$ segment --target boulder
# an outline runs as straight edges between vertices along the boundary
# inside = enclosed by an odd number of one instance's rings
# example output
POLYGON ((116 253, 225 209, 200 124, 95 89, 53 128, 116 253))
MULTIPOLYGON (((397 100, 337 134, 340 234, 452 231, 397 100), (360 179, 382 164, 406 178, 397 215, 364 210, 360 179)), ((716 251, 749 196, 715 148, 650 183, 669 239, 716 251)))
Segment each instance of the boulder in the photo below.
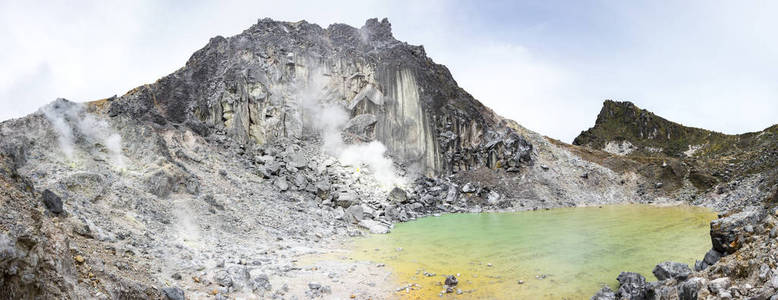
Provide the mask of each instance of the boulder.
POLYGON ((618 275, 617 280, 619 283, 619 288, 616 293, 618 298, 635 299, 643 299, 645 296, 646 278, 642 275, 638 273, 632 272, 622 272, 618 275))
POLYGON ((272 289, 272 286, 267 275, 258 269, 254 269, 248 272, 249 278, 250 287, 254 292, 269 291, 272 289))
POLYGON ((171 300, 185 300, 185 294, 183 290, 177 287, 168 287, 162 289, 163 294, 165 295, 166 299, 171 300))
POLYGON ((375 130, 375 126, 377 122, 376 116, 371 114, 360 114, 349 120, 346 124, 342 132, 343 140, 347 143, 371 142, 376 139, 375 130))
POLYGON ((385 208, 385 212, 384 213, 386 217, 390 220, 397 221, 407 221, 408 217, 406 212, 401 208, 396 206, 389 206, 385 208))
POLYGON ((343 216, 344 221, 354 224, 358 223, 364 219, 364 213, 363 209, 361 205, 353 205, 349 207, 345 211, 344 218, 343 216))
POLYGON ((756 223, 766 215, 763 210, 757 207, 747 207, 740 212, 729 216, 715 220, 710 223, 710 234, 713 245, 713 249, 724 255, 732 254, 740 248, 742 244, 745 232, 744 227, 747 225, 751 225, 756 223))
POLYGON ((398 187, 394 187, 387 197, 387 199, 391 204, 396 205, 403 204, 407 202, 408 200, 408 196, 406 191, 398 187))
POLYGON ((657 278, 658 280, 675 279, 679 281, 685 280, 691 275, 692 271, 688 265, 682 263, 674 262, 664 262, 655 266, 652 272, 657 278))
POLYGON ((728 290, 731 285, 731 280, 727 277, 722 277, 724 278, 720 278, 712 280, 711 280, 708 286, 709 291, 715 295, 719 295, 720 293, 728 291, 728 290))
POLYGON ((606 285, 593 296, 589 299, 592 300, 616 300, 616 295, 610 287, 606 285))
POLYGON ((286 179, 278 177, 274 182, 274 186, 280 191, 285 191, 289 189, 289 185, 286 179))
POLYGON ((233 279, 229 272, 225 270, 219 270, 214 276, 214 280, 218 285, 226 287, 230 287, 234 284, 233 279))
POLYGON ((374 220, 365 219, 358 222, 359 226, 368 230, 372 233, 375 234, 385 234, 390 232, 389 228, 383 224, 379 222, 374 220))
POLYGON ((453 275, 450 275, 446 277, 445 282, 444 282, 446 286, 451 287, 457 286, 458 282, 457 278, 453 275))
POLYGON ((358 196, 355 192, 342 192, 337 194, 337 196, 336 205, 344 208, 348 208, 355 205, 359 203, 358 196))
POLYGON ((321 181, 320 181, 315 184, 316 192, 316 196, 323 200, 327 199, 330 197, 331 189, 331 184, 327 181, 323 180, 321 181))
POLYGON ((477 188, 474 184, 470 183, 467 183, 462 187, 461 191, 464 193, 471 193, 476 192, 477 188))
POLYGON ((717 251, 714 249, 710 249, 705 255, 703 260, 701 261, 696 261, 695 266, 695 271, 699 271, 703 270, 719 261, 722 255, 717 251))
POLYGON ((706 280, 702 278, 690 278, 681 284, 678 288, 678 292, 679 300, 697 300, 698 298, 699 291, 705 286, 706 280))
POLYGON ((63 203, 60 197, 49 189, 45 189, 42 194, 42 201, 47 210, 55 214, 59 214, 64 212, 63 207, 63 203))

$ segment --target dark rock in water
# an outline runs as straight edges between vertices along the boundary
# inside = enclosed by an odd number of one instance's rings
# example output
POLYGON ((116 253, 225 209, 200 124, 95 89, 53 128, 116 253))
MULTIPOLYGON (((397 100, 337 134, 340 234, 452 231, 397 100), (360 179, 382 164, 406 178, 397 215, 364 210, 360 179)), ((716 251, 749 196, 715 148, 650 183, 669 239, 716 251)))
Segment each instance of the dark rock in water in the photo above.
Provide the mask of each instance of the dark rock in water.
POLYGON ((398 187, 394 187, 387 197, 387 200, 391 203, 395 205, 402 204, 406 203, 408 200, 408 196, 405 190, 402 189, 398 187))
POLYGON ((457 285, 458 284, 458 280, 454 275, 450 275, 446 277, 445 282, 444 282, 446 286, 452 287, 457 285))
POLYGON ((589 299, 592 300, 617 300, 616 295, 610 287, 606 285, 599 291, 593 296, 589 299))
POLYGON ((744 228, 747 225, 754 224, 763 218, 765 214, 763 210, 757 207, 749 207, 736 214, 715 220, 710 223, 710 233, 714 249, 724 255, 732 254, 739 249, 744 241, 743 235, 745 231, 744 228))
POLYGON ((619 288, 616 293, 617 297, 621 299, 644 299, 645 295, 646 280, 645 277, 638 273, 630 272, 623 272, 618 275, 617 280, 620 284, 619 288))
POLYGON ((656 276, 658 280, 675 279, 679 281, 683 281, 691 275, 692 271, 688 265, 682 263, 672 262, 664 262, 655 266, 654 270, 651 272, 656 276))
POLYGON ((168 288, 163 288, 162 291, 165 296, 168 300, 185 300, 185 294, 183 290, 177 287, 166 287, 168 288))
POLYGON ((46 189, 42 194, 42 200, 47 210, 55 214, 59 214, 65 211, 63 209, 63 204, 61 198, 49 189, 46 189))
POLYGON ((360 114, 349 120, 344 129, 342 134, 344 142, 349 143, 370 142, 375 140, 375 128, 377 121, 376 116, 372 114, 360 114))

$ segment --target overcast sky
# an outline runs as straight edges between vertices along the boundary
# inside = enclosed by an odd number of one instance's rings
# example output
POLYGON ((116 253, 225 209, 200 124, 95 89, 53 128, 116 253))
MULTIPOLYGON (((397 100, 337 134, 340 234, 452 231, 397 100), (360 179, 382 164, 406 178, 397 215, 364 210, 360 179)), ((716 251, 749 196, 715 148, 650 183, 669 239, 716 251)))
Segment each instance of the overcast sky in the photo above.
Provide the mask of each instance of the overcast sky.
POLYGON ((569 142, 583 129, 591 127, 604 99, 627 100, 676 122, 728 133, 758 131, 778 122, 778 7, 778 1, 492 1, 487 4, 482 1, 312 1, 308 3, 293 1, 46 1, 0 1, 0 120, 23 116, 58 97, 87 101, 124 93, 141 84, 150 83, 184 65, 189 56, 215 35, 232 36, 264 17, 290 21, 306 20, 324 27, 334 22, 360 27, 370 17, 389 17, 396 38, 414 44, 424 45, 430 58, 449 67, 459 85, 498 113, 540 133, 569 142))

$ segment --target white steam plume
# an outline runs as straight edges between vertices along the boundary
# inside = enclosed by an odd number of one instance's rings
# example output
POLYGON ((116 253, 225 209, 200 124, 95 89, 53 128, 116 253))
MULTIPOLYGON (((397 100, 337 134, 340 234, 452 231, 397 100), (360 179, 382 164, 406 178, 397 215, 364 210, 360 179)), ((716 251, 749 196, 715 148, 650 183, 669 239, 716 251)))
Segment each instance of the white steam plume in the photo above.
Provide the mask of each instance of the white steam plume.
POLYGON ((113 131, 109 124, 104 120, 97 118, 96 116, 85 111, 83 104, 71 102, 64 99, 57 99, 57 100, 39 109, 51 124, 57 134, 58 143, 62 152, 67 160, 73 160, 75 155, 76 137, 83 137, 88 143, 98 143, 104 146, 108 153, 111 162, 118 168, 125 168, 125 161, 121 146, 121 136, 113 131))
POLYGON ((342 164, 359 167, 366 166, 378 182, 386 189, 399 185, 406 185, 403 177, 397 175, 393 162, 386 154, 387 149, 384 144, 378 141, 356 144, 348 144, 344 142, 341 133, 350 118, 348 111, 340 104, 336 102, 337 98, 329 88, 328 82, 330 77, 325 75, 320 69, 314 69, 303 87, 298 89, 298 99, 300 99, 308 128, 319 132, 322 138, 324 152, 337 158, 342 164))

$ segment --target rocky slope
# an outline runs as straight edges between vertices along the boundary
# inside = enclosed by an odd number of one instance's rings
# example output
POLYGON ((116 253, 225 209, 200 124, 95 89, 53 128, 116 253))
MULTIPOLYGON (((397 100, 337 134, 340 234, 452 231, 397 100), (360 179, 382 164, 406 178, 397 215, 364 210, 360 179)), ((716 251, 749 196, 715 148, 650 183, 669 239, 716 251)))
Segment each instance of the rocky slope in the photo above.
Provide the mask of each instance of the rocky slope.
POLYGON ((778 125, 756 132, 737 135, 728 135, 697 128, 688 127, 672 122, 640 108, 631 103, 606 100, 596 120, 595 126, 583 132, 574 140, 573 144, 619 156, 636 163, 633 169, 644 177, 653 180, 653 185, 678 198, 685 198, 689 201, 714 207, 719 210, 743 207, 743 203, 758 204, 768 195, 774 191, 778 178, 778 125), (737 190, 751 192, 745 195, 737 190))
POLYGON ((606 286, 593 299, 778 299, 778 242, 777 211, 778 189, 776 175, 778 171, 778 127, 774 126, 759 132, 736 135, 727 135, 702 129, 688 127, 669 121, 630 103, 606 100, 593 128, 582 132, 574 141, 575 145, 584 146, 587 150, 569 146, 575 152, 585 152, 590 159, 600 161, 612 168, 632 169, 654 183, 654 187, 665 191, 677 199, 687 199, 694 204, 708 206, 722 212, 721 218, 712 222, 710 233, 713 248, 693 266, 671 262, 667 262, 657 265, 653 272, 658 281, 649 283, 642 274, 624 272, 618 275, 619 287, 615 292, 606 286))
MULTIPOLYGON (((123 95, 82 104, 58 99, 30 116, 0 123, 0 259, 0 294, 13 298, 170 298, 342 298, 376 299, 392 297, 394 289, 384 268, 366 263, 320 263, 312 267, 297 263, 307 255, 333 251, 336 243, 349 236, 389 232, 393 223, 445 212, 506 211, 623 203, 675 203, 680 200, 733 212, 750 204, 762 204, 770 189, 770 167, 717 179, 711 188, 699 188, 691 178, 689 161, 673 156, 620 156, 588 147, 568 145, 540 135, 496 114, 457 86, 447 69, 428 58, 423 48, 395 40, 387 20, 369 19, 361 29, 337 23, 325 28, 305 22, 282 22, 263 19, 242 33, 229 38, 215 37, 193 55, 184 67, 152 84, 143 85, 123 95), (679 178, 656 187, 663 173, 679 178)), ((770 153, 765 135, 752 137, 753 155, 770 153)))

